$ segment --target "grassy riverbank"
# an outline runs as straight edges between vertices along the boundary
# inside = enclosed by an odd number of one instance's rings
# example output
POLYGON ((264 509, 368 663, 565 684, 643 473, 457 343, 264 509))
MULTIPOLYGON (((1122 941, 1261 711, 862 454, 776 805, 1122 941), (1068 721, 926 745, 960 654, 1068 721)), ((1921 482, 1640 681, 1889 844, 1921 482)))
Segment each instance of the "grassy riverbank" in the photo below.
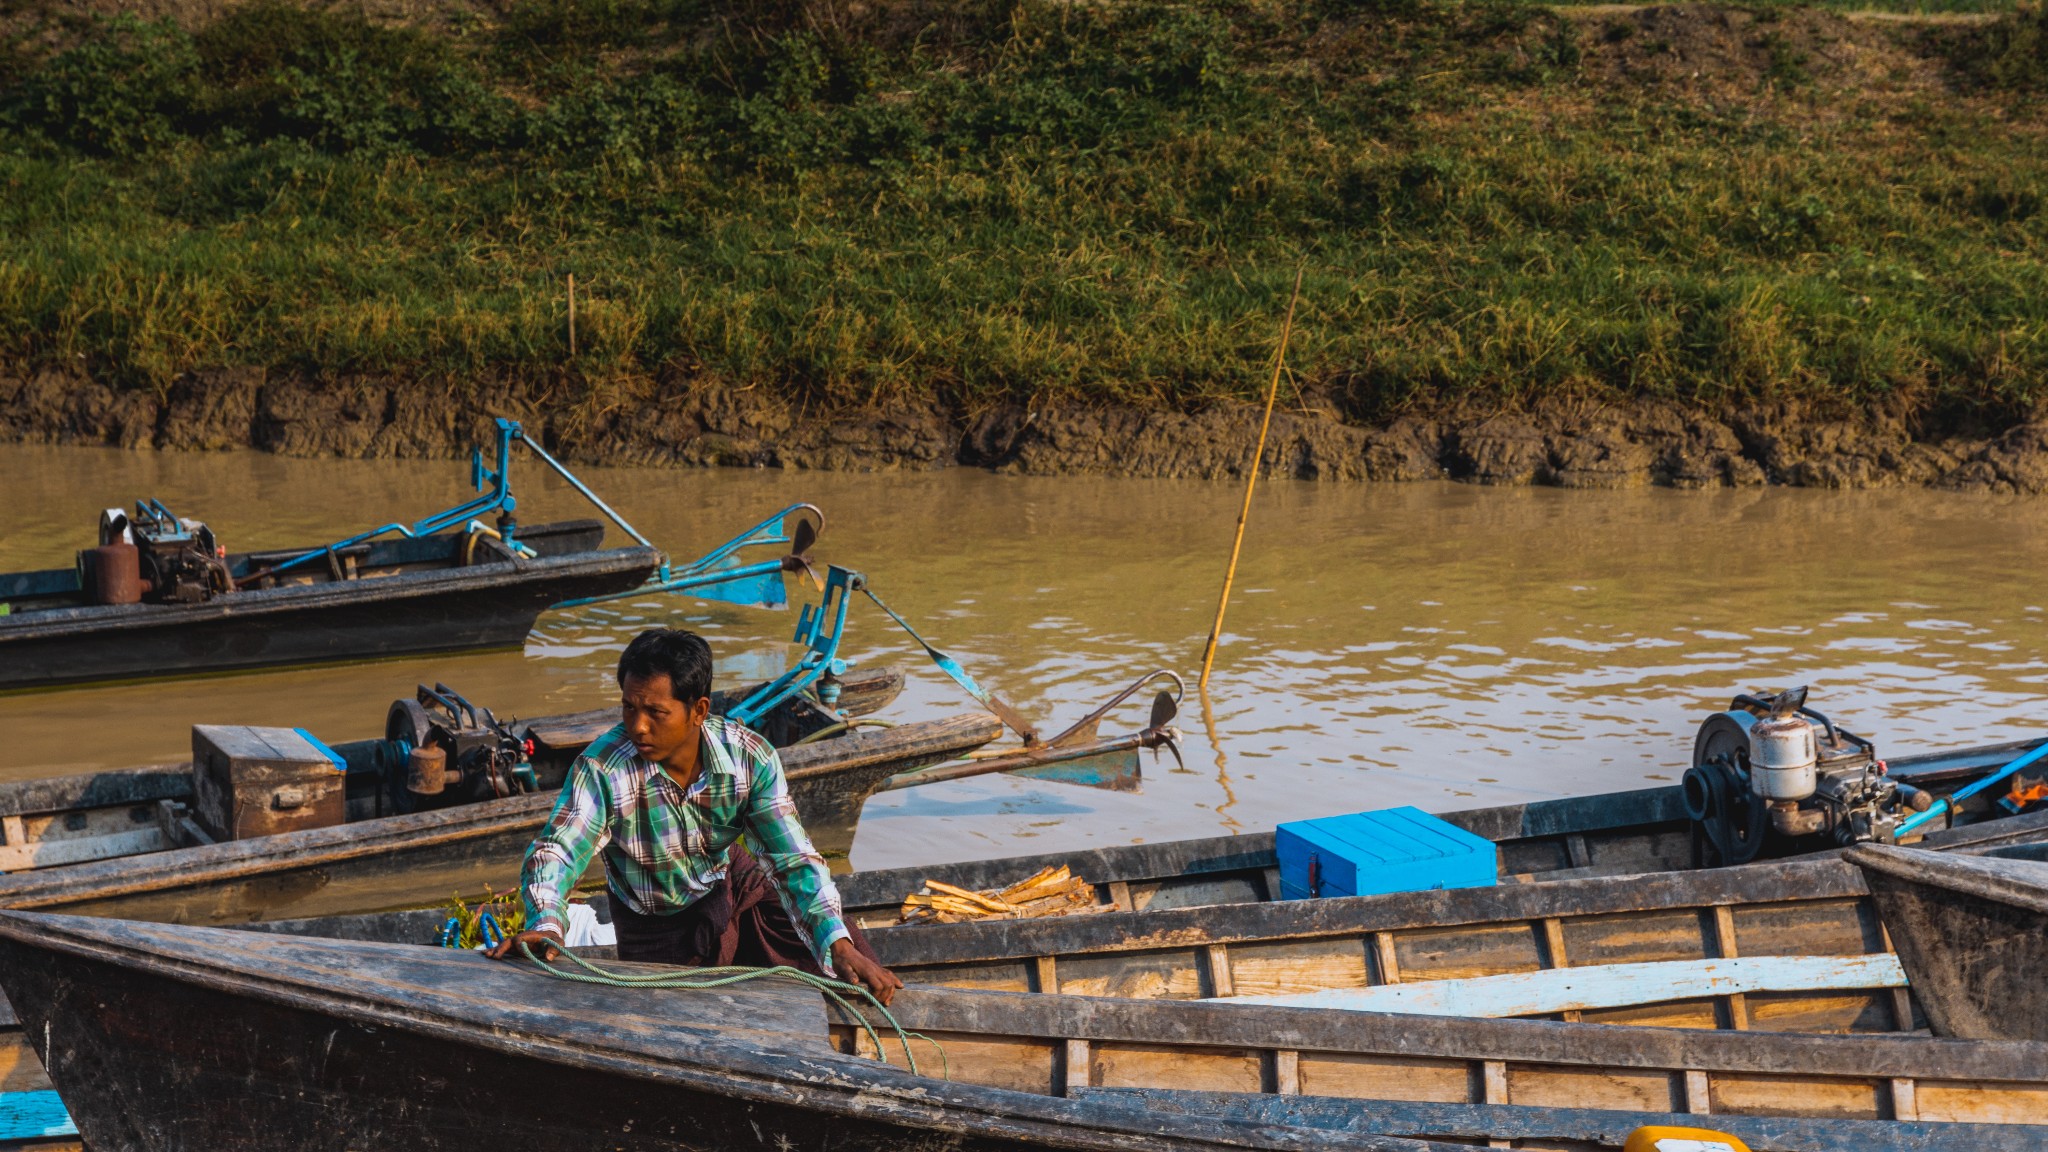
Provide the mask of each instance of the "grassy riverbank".
POLYGON ((80 369, 125 387, 162 391, 181 372, 224 366, 435 381, 488 374, 554 378, 583 391, 650 376, 762 388, 836 406, 939 394, 964 406, 1031 397, 1177 407, 1255 391, 1295 264, 1306 264, 1305 311, 1293 354, 1309 403, 1357 421, 1424 404, 1626 394, 1719 405, 1769 398, 1860 404, 1897 396, 1926 411, 2010 421, 2048 395, 2047 24, 2037 8, 1972 20, 1900 22, 1778 6, 1555 10, 1501 0, 1136 1, 1095 7, 1025 0, 870 5, 846 0, 512 0, 506 9, 438 8, 396 22, 259 4, 210 20, 78 19, 15 3, 0 94, 0 360, 80 369), (578 282, 577 356, 569 356, 565 283, 578 282))

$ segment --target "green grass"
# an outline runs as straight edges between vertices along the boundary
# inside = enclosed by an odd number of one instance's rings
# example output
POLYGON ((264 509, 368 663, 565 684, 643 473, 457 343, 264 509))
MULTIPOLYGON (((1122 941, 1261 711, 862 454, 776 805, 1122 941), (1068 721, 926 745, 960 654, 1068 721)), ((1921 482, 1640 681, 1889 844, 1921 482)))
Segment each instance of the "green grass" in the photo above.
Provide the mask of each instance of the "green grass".
POLYGON ((1132 3, 1098 6, 1003 0, 862 9, 831 2, 739 5, 707 0, 523 0, 500 21, 457 10, 419 29, 259 5, 195 30, 130 22, 54 23, 64 52, 18 34, 0 82, 0 359, 85 365, 128 386, 163 389, 180 371, 231 364, 450 380, 488 373, 554 377, 593 392, 634 377, 758 386, 835 404, 940 394, 963 404, 1029 398, 1187 405, 1256 391, 1295 265, 1306 266, 1304 315, 1291 359, 1312 399, 1360 419, 1419 403, 1520 401, 1563 392, 1731 403, 1782 398, 1864 404, 1898 392, 1939 408, 2019 414, 2048 394, 2043 18, 2037 9, 1963 27, 1856 26, 1883 62, 1873 78, 1825 73, 1803 11, 1759 8, 1752 63, 1693 81, 1647 75, 1686 45, 1654 43, 1620 16, 1573 19, 1512 2, 1132 3), (578 280, 578 356, 568 356, 564 281, 578 280))

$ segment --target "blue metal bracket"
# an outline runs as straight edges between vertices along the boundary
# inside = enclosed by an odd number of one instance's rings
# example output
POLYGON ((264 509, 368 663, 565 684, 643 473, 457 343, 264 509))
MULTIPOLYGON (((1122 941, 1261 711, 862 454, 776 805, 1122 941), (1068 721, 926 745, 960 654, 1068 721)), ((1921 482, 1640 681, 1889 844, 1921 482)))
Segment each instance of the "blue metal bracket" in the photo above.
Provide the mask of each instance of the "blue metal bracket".
POLYGON ((803 606, 793 641, 805 646, 805 652, 790 669, 727 711, 727 717, 751 727, 784 702, 803 693, 829 672, 835 676, 845 671, 848 664, 837 656, 852 593, 865 586, 865 578, 861 573, 830 565, 819 604, 803 606))

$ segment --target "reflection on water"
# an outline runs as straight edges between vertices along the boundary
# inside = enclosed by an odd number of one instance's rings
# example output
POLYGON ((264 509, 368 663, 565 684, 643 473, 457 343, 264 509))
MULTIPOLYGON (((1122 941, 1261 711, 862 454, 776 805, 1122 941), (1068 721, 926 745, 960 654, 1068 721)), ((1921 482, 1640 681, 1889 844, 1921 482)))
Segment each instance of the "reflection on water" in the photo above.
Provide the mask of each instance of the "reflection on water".
MULTIPOLYGON (((1192 695, 1183 712, 1190 772, 1147 761, 1144 791, 1129 796, 1010 778, 978 779, 885 794, 868 804, 853 863, 869 867, 1270 828, 1279 819, 1405 803, 1438 810, 1675 781, 1699 718, 1736 690, 1810 682, 1817 706, 1893 751, 2021 737, 2048 727, 2038 577, 2048 556, 2048 502, 1919 491, 1581 492, 1449 485, 1333 486, 1279 482, 1260 488, 1213 686, 1213 727, 1192 695)), ((1224 483, 1002 477, 967 471, 911 475, 589 470, 586 477, 656 542, 688 555, 795 499, 819 503, 829 518, 817 555, 868 572, 881 595, 1012 702, 1055 728, 1153 666, 1193 671, 1211 615, 1240 492, 1224 483)), ((0 776, 19 778, 183 758, 192 722, 291 724, 343 739, 380 731, 385 706, 420 680, 442 680, 499 710, 527 715, 607 704, 615 651, 636 630, 656 621, 686 624, 712 637, 725 679, 760 678, 779 668, 795 615, 653 599, 548 615, 524 651, 0 698, 0 776)), ((451 462, 288 461, 255 454, 201 456, 0 447, 9 498, 0 509, 0 560, 8 569, 62 565, 90 539, 99 509, 149 494, 212 524, 232 549, 312 543, 370 523, 418 516, 459 498, 466 468, 451 462)), ((878 612, 856 605, 848 655, 914 670, 899 716, 935 717, 967 703, 878 612)), ((581 515, 573 493, 521 461, 522 519, 581 515)), ((1142 725, 1142 698, 1103 730, 1142 725)))

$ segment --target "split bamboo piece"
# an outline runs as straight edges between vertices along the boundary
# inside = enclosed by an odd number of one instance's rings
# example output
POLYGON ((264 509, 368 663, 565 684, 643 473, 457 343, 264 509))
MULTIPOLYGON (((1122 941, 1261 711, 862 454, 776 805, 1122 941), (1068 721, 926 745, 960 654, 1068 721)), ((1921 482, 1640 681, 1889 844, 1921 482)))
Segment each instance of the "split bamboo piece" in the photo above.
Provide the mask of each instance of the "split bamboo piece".
POLYGON ((974 891, 933 880, 925 881, 921 891, 905 897, 898 923, 948 923, 982 919, 1013 919, 1086 913, 1115 907, 1097 903, 1093 884, 1072 874, 1068 867, 1048 868, 1007 888, 974 891))

